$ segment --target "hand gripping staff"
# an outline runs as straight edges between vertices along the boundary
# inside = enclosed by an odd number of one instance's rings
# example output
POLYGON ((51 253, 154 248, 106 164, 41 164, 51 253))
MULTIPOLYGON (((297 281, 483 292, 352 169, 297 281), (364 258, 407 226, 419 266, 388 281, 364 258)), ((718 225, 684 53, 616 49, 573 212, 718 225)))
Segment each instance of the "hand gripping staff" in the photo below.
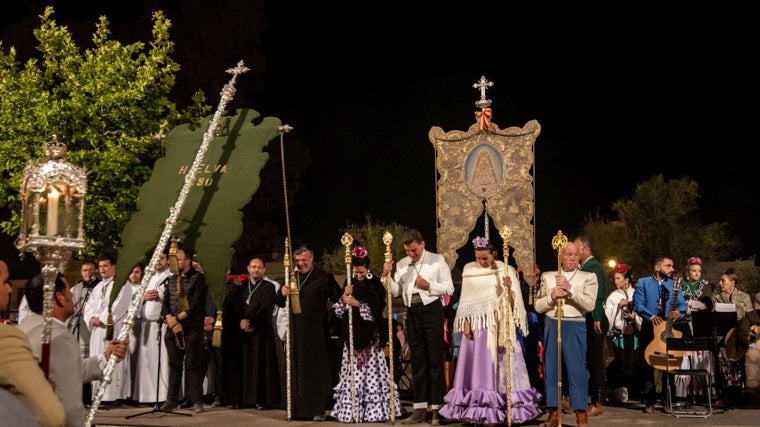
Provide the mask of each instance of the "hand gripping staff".
MULTIPOLYGON (((557 368, 558 382, 558 426, 561 427, 562 407, 561 409, 562 399, 562 350, 561 327, 562 315, 563 299, 559 298, 556 302, 557 302, 556 314, 557 318, 557 352, 558 364, 557 368)), ((562 274, 562 249, 567 246, 568 240, 566 236, 559 230, 552 240, 552 247, 557 251, 558 265, 557 274, 562 274)))

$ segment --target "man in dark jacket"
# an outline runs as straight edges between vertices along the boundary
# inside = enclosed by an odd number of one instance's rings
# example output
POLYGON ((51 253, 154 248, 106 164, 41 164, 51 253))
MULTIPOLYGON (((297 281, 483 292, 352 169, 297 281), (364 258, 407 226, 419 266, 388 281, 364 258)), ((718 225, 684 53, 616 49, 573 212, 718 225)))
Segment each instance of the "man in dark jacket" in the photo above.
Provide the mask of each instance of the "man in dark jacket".
MULTIPOLYGON (((204 275, 193 268, 191 263, 193 254, 192 249, 182 248, 176 251, 176 263, 178 272, 170 277, 163 303, 162 312, 168 329, 165 334, 165 346, 169 360, 169 384, 166 400, 161 409, 165 411, 172 411, 178 403, 184 364, 186 399, 196 413, 203 412, 203 380, 205 372, 204 367, 204 321, 208 289, 204 275)), ((173 264, 171 250, 170 252, 170 265, 173 264)))

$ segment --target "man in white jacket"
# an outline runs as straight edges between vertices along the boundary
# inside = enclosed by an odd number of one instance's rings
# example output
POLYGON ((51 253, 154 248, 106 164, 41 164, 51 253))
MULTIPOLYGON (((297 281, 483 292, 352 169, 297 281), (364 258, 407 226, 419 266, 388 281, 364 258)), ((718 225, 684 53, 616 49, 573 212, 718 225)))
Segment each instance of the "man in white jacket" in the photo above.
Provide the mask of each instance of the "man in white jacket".
MULTIPOLYGON (((118 362, 122 361, 126 354, 128 345, 127 341, 111 340, 105 347, 105 351, 84 359, 81 356, 79 344, 75 336, 69 332, 64 322, 74 313, 73 294, 63 275, 59 274, 55 282, 52 313, 52 328, 49 367, 50 380, 55 383, 55 393, 63 405, 66 415, 66 427, 81 427, 85 422, 85 413, 82 396, 82 384, 100 378, 111 354, 116 355, 118 362)), ((28 281, 25 287, 25 296, 31 311, 19 324, 19 328, 27 335, 35 356, 39 359, 41 354, 42 342, 44 287, 44 278, 39 275, 28 281)))
MULTIPOLYGON (((114 337, 119 333, 123 321, 126 317, 132 297, 131 286, 122 286, 112 305, 109 306, 114 285, 114 279, 116 268, 116 258, 110 255, 104 255, 99 258, 98 263, 99 273, 102 279, 91 292, 90 297, 85 305, 83 314, 91 333, 90 338, 90 354, 99 354, 105 350, 107 323, 110 314, 113 323, 114 337)), ((102 402, 107 403, 131 398, 130 363, 124 363, 116 367, 112 373, 111 380, 102 397, 102 402)), ((94 399, 100 385, 100 381, 92 381, 92 395, 94 399)))

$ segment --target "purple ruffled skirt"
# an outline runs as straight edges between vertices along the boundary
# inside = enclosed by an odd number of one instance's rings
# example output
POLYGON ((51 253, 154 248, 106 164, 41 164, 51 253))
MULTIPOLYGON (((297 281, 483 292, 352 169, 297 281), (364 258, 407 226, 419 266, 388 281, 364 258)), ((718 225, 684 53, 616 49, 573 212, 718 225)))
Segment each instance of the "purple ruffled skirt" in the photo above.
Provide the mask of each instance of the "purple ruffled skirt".
MULTIPOLYGON (((487 345, 487 330, 474 331, 474 340, 462 337, 456 368, 453 387, 444 398, 445 405, 438 412, 445 418, 478 424, 507 424, 506 376, 497 377, 497 371, 493 365, 487 345)), ((531 386, 522 351, 519 347, 512 352, 511 367, 511 411, 513 424, 522 423, 537 417, 543 413, 540 403, 541 394, 531 386)), ((506 372, 505 353, 501 351, 499 355, 500 373, 506 372)))

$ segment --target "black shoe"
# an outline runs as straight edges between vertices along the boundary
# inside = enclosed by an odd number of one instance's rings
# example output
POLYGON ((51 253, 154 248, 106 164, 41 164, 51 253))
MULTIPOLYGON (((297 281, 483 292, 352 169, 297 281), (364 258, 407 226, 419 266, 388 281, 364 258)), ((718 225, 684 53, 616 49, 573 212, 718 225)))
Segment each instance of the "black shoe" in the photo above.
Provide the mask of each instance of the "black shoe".
POLYGON ((644 408, 643 412, 649 414, 655 414, 655 410, 653 405, 651 403, 647 403, 644 408))
POLYGON ((174 410, 176 406, 177 405, 175 405, 168 401, 166 401, 161 405, 160 410, 166 412, 170 412, 174 410))

